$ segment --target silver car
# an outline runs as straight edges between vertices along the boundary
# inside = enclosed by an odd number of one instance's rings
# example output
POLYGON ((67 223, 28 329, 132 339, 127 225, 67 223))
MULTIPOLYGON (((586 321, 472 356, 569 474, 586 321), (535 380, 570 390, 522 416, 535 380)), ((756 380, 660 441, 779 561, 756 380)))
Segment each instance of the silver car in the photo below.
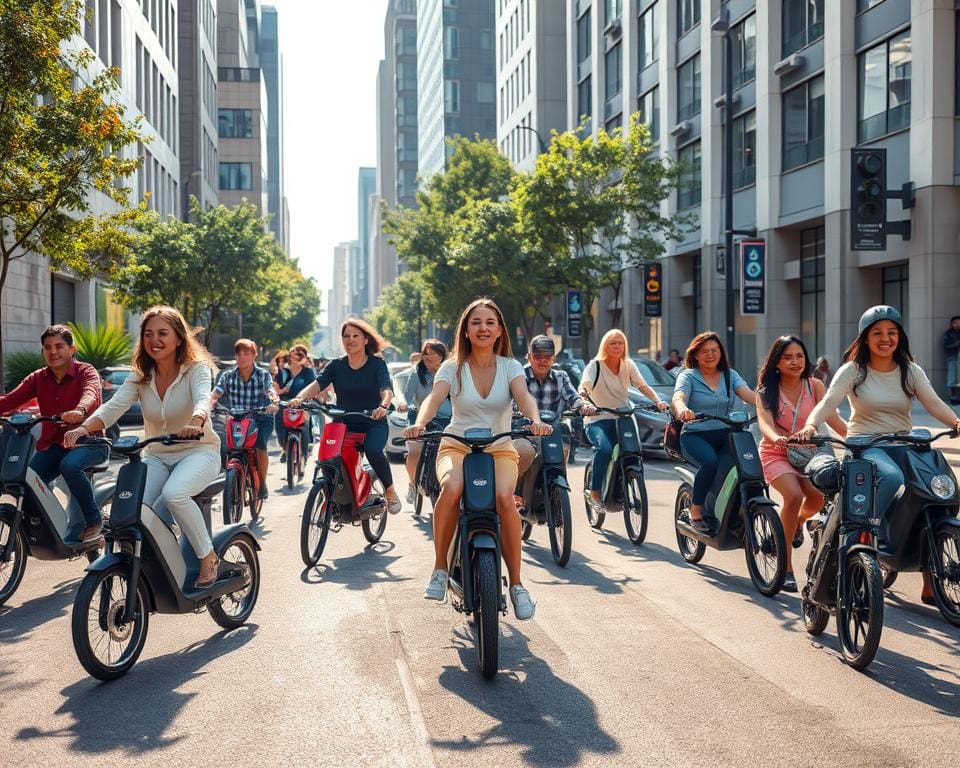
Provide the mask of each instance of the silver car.
POLYGON ((396 408, 387 415, 388 429, 388 439, 385 451, 390 460, 402 461, 406 454, 406 441, 403 436, 403 431, 409 424, 407 412, 398 410, 402 406, 406 406, 403 395, 406 384, 410 376, 414 374, 414 368, 408 367, 392 374, 392 386, 394 394, 393 403, 396 408))

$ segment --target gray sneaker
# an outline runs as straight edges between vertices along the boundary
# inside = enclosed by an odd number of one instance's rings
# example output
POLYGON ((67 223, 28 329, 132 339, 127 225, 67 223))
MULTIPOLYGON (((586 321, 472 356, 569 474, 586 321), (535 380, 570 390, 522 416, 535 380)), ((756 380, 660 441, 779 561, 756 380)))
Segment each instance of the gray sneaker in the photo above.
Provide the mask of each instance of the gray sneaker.
POLYGON ((407 504, 411 506, 415 504, 416 498, 417 493, 416 488, 413 484, 410 484, 407 491, 406 500, 407 504))
POLYGON ((402 503, 398 497, 395 495, 392 497, 387 497, 386 502, 388 512, 392 515, 397 514, 402 511, 402 503))
POLYGON ((444 602, 446 600, 446 596, 448 576, 447 572, 440 569, 435 569, 432 574, 423 595, 424 599, 444 602))
POLYGON ((534 617, 536 607, 536 603, 532 598, 528 590, 520 584, 516 584, 510 587, 509 592, 515 615, 518 620, 528 620, 534 617))

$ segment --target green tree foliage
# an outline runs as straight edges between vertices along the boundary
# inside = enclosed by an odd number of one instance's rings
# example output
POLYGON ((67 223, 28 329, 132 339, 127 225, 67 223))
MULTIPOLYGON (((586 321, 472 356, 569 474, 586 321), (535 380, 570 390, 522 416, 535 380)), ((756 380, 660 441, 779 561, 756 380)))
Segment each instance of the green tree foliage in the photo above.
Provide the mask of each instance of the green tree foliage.
POLYGON ((98 273, 113 278, 129 266, 130 225, 140 210, 128 207, 131 192, 122 182, 136 170, 138 160, 127 148, 146 141, 135 121, 126 121, 124 108, 117 100, 116 71, 97 71, 92 52, 78 43, 85 6, 81 0, 0 0, 0 291, 6 283, 11 261, 32 251, 47 256, 52 266, 68 269, 84 278, 98 273), (117 206, 114 214, 90 216, 91 193, 100 192, 117 206))
MULTIPOLYGON (((432 294, 419 272, 409 271, 399 276, 396 282, 386 287, 381 295, 379 305, 367 313, 366 319, 403 354, 417 350, 419 342, 423 341, 427 319, 438 315, 432 301, 432 294)), ((335 335, 340 329, 332 329, 335 335)))
POLYGON ((99 370, 105 367, 128 363, 131 357, 132 349, 132 341, 129 335, 121 329, 103 325, 95 327, 81 324, 74 324, 70 323, 77 349, 76 359, 90 364, 99 370))

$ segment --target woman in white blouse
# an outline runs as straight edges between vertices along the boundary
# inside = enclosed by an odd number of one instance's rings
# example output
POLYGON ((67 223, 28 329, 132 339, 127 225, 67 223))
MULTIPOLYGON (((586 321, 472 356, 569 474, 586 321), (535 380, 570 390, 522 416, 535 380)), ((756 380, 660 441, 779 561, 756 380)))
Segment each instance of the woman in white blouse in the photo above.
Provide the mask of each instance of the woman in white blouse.
POLYGON ((134 370, 113 396, 76 428, 65 435, 64 442, 68 447, 88 433, 102 430, 116 422, 136 401, 140 401, 146 438, 173 433, 185 438, 200 436, 197 441, 172 445, 152 444, 145 449, 144 462, 148 467, 144 503, 152 505, 162 498, 200 560, 200 570, 194 586, 199 589, 209 587, 216 579, 219 562, 199 508, 192 498, 217 478, 220 468, 220 440, 209 424, 209 398, 212 386, 212 373, 208 353, 197 340, 179 311, 171 307, 157 306, 144 313, 132 364, 134 370))

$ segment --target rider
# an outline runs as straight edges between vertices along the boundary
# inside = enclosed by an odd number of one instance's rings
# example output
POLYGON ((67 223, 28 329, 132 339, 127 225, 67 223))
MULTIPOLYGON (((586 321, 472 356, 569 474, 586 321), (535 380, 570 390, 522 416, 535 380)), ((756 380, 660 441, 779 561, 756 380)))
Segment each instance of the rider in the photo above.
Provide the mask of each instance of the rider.
MULTIPOLYGON (((734 409, 737 396, 746 404, 756 404, 756 395, 736 370, 730 367, 725 350, 718 334, 712 331, 705 331, 694 337, 686 351, 684 366, 677 379, 672 400, 676 417, 683 422, 689 422, 696 418, 697 413, 727 417, 734 409)), ((684 424, 679 443, 685 459, 697 465, 690 511, 692 526, 703 534, 716 529, 716 518, 711 514, 708 519, 703 517, 703 505, 715 479, 721 454, 729 454, 728 437, 729 428, 716 421, 706 420, 702 422, 684 424)))
MULTIPOLYGON (((908 433, 912 430, 911 411, 913 397, 918 399, 930 414, 950 428, 960 429, 960 420, 950 407, 937 395, 922 368, 913 361, 900 313, 894 307, 879 305, 868 309, 861 317, 858 325, 859 335, 846 351, 845 358, 847 362, 838 369, 825 396, 807 418, 804 427, 795 435, 799 439, 809 439, 816 431, 817 426, 831 415, 844 397, 848 398, 851 408, 847 436, 868 438, 874 435, 889 433, 908 433)), ((866 450, 863 455, 874 463, 877 469, 876 509, 884 521, 892 508, 898 491, 905 481, 898 464, 887 454, 883 444, 866 450)), ((933 604, 929 571, 923 570, 922 602, 933 604)), ((886 523, 881 525, 881 548, 884 544, 886 523)))
POLYGON ((213 410, 221 396, 226 393, 230 401, 231 409, 236 412, 265 409, 265 413, 253 414, 258 426, 256 449, 257 468, 262 481, 259 494, 261 499, 266 499, 268 495, 266 480, 269 463, 267 443, 273 431, 274 421, 272 414, 277 412, 278 397, 274 389, 273 380, 269 372, 255 366, 259 348, 253 340, 241 338, 236 341, 234 347, 237 365, 221 377, 210 396, 210 409, 213 410))
MULTIPOLYGON (((555 342, 548 336, 542 334, 536 336, 530 341, 527 358, 528 362, 524 367, 525 381, 527 390, 536 400, 540 411, 552 411, 558 415, 566 410, 577 411, 586 416, 596 414, 596 409, 581 398, 566 372, 553 366, 556 359, 555 342)), ((537 452, 537 442, 526 437, 512 441, 519 454, 518 484, 533 463, 537 452)), ((565 463, 569 454, 569 444, 563 440, 563 454, 565 463)))
MULTIPOLYGON (((412 423, 418 409, 432 390, 434 378, 442 363, 446 359, 448 352, 446 345, 437 339, 428 339, 423 342, 419 358, 404 387, 404 397, 405 405, 397 409, 402 411, 408 409, 412 423)), ((423 446, 421 441, 412 440, 407 442, 406 470, 410 479, 407 496, 407 503, 414 504, 416 494, 416 472, 423 446)), ((442 429, 448 424, 451 417, 451 406, 449 400, 445 400, 441 405, 436 417, 442 424, 442 429)))
MULTIPOLYGON (((507 327, 500 310, 491 299, 481 298, 468 305, 458 321, 452 358, 443 364, 437 374, 432 392, 422 404, 415 424, 405 429, 405 436, 411 440, 421 436, 443 402, 450 396, 452 403, 452 419, 447 431, 462 436, 470 429, 490 429, 494 433, 510 432, 512 416, 511 398, 516 401, 524 415, 531 420, 530 432, 536 435, 551 434, 552 428, 541 422, 536 402, 525 387, 522 366, 512 356, 507 327)), ((536 604, 520 580, 521 550, 521 527, 514 500, 517 477, 517 454, 509 439, 505 438, 484 449, 495 461, 496 502, 501 530, 502 553, 509 575, 509 592, 516 617, 524 621, 533 617, 536 604)), ((442 488, 434 510, 435 565, 424 594, 425 599, 443 601, 446 595, 448 550, 457 526, 459 505, 463 492, 462 463, 470 449, 456 441, 445 438, 441 443, 437 460, 437 474, 442 488)))
POLYGON ((52 483, 58 475, 62 475, 71 495, 82 512, 85 525, 81 528, 81 521, 72 521, 66 536, 67 541, 81 541, 99 536, 101 526, 101 513, 95 502, 92 483, 84 470, 107 461, 110 450, 105 446, 83 446, 69 451, 62 441, 69 426, 77 424, 101 404, 102 388, 98 373, 92 365, 74 360, 76 349, 71 329, 65 325, 53 325, 46 328, 41 335, 42 352, 47 366, 31 373, 10 393, 0 396, 0 413, 11 411, 37 397, 41 416, 60 415, 63 425, 45 422, 30 466, 46 484, 52 483))
POLYGON ((212 364, 209 356, 176 308, 156 305, 144 313, 132 363, 134 373, 126 379, 111 399, 102 405, 79 426, 64 435, 64 446, 72 446, 80 437, 102 430, 116 421, 139 399, 147 439, 173 433, 182 438, 196 438, 195 442, 166 445, 157 443, 147 446, 143 461, 148 466, 143 501, 151 506, 162 498, 200 560, 200 569, 194 587, 202 590, 216 581, 219 561, 199 507, 193 499, 217 478, 221 468, 220 441, 209 421, 212 364))
MULTIPOLYGON (((309 357, 309 352, 304 344, 295 344, 288 352, 288 376, 283 387, 278 390, 280 395, 286 397, 288 401, 299 396, 300 400, 308 399, 301 395, 302 391, 316 380, 317 376, 309 357)), ((281 464, 287 460, 286 451, 287 430, 283 427, 282 414, 282 409, 276 420, 277 426, 277 436, 281 449, 281 464)), ((309 451, 312 441, 312 420, 308 417, 301 428, 302 440, 302 446, 305 456, 309 451)))
POLYGON ((400 513, 402 505, 394 487, 391 467, 385 453, 389 430, 385 419, 394 395, 387 366, 380 352, 389 345, 368 322, 359 318, 350 318, 341 324, 340 333, 345 355, 329 362, 321 372, 319 378, 307 385, 290 403, 294 408, 303 401, 317 396, 331 384, 336 394, 338 407, 346 411, 372 410, 370 420, 354 417, 344 418, 348 432, 365 434, 364 449, 367 460, 384 486, 388 511, 392 514, 400 513))
MULTIPOLYGON (((637 388, 663 412, 669 407, 646 382, 635 363, 628 355, 629 347, 625 333, 618 329, 611 329, 602 336, 596 357, 588 363, 582 375, 579 391, 596 406, 613 409, 630 405, 628 386, 632 385, 637 388)), ((617 438, 615 414, 599 413, 584 419, 586 437, 594 447, 591 488, 591 506, 598 511, 602 510, 601 489, 617 438)))

